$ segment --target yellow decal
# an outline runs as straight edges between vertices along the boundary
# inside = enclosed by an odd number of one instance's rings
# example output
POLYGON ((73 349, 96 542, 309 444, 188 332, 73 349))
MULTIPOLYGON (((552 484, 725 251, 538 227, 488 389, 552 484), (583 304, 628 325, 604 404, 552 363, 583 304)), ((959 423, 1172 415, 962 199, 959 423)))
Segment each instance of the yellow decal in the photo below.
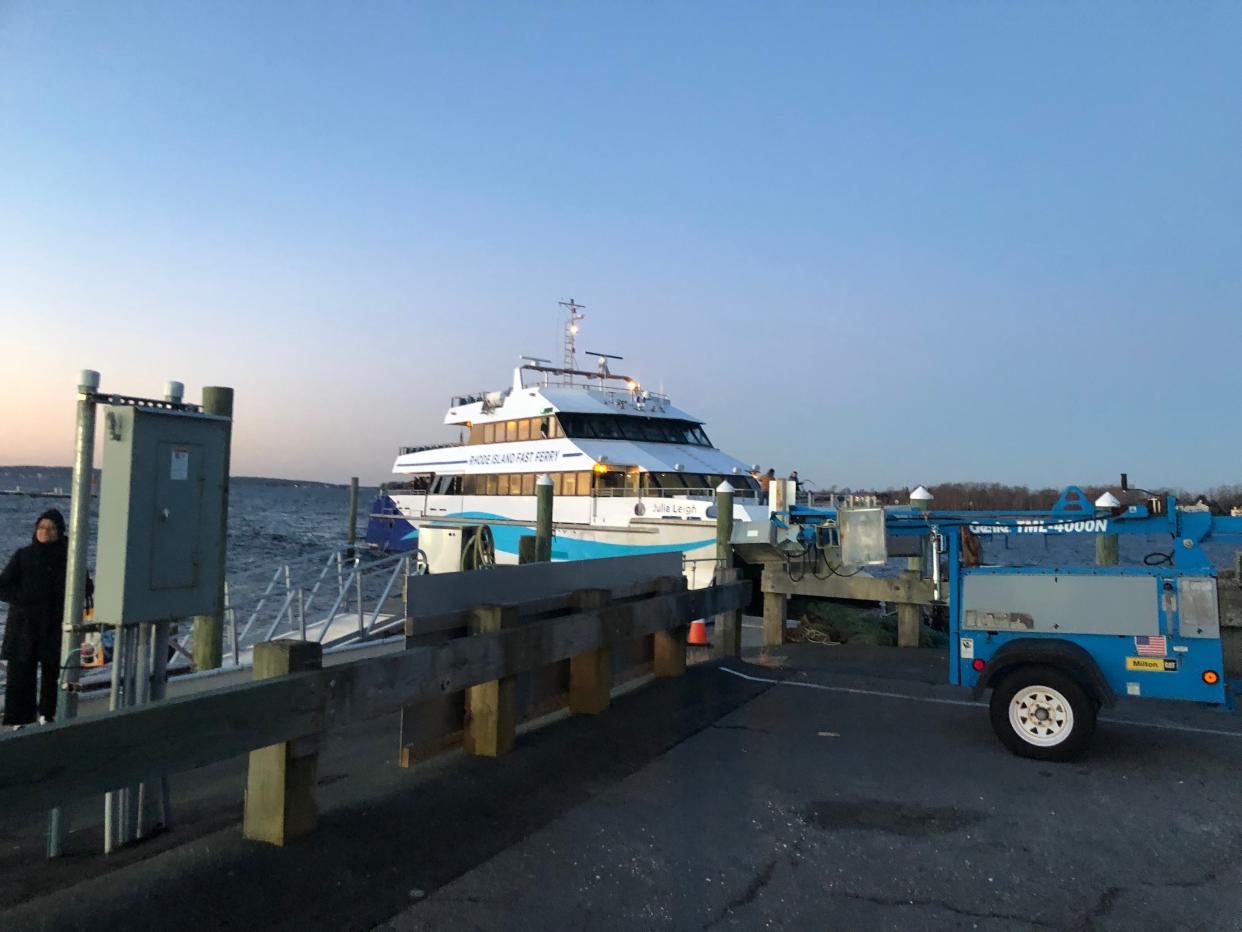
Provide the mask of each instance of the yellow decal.
POLYGON ((1160 672, 1176 672, 1178 667, 1177 660, 1148 657, 1126 657, 1126 670, 1131 671, 1160 672))

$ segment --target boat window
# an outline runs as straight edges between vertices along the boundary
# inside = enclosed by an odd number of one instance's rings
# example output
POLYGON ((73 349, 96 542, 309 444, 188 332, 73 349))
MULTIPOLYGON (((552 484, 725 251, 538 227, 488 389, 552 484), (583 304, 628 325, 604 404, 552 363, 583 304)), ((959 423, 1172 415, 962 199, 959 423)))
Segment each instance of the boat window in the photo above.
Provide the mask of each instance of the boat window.
POLYGON ((461 494, 462 482, 462 477, 459 475, 440 475, 435 477, 433 485, 430 494, 449 495, 461 494))
POLYGON ((554 497, 562 495, 562 474, 558 472, 550 475, 553 483, 553 493, 554 497))
POLYGON ((626 488, 626 473, 621 471, 612 470, 604 473, 599 473, 595 475, 595 488, 598 490, 622 490, 626 488))
POLYGON ((501 495, 508 495, 510 486, 510 476, 507 474, 500 474, 497 478, 497 487, 496 494, 501 495))
POLYGON ((522 476, 522 495, 530 496, 535 494, 535 485, 536 475, 528 473, 522 476))
POLYGON ((517 422, 517 440, 524 441, 531 439, 531 421, 528 419, 523 419, 517 422))
POLYGON ((631 418, 618 418, 618 426, 626 440, 639 441, 644 440, 644 434, 641 424, 637 419, 631 418))
POLYGON ((539 419, 538 435, 536 439, 551 439, 552 435, 552 426, 555 422, 554 418, 544 417, 539 419))
POLYGON ((495 495, 497 490, 497 475, 490 474, 483 477, 483 494, 488 495, 495 495))
POLYGON ((677 443, 704 446, 711 446, 710 440, 700 426, 690 421, 604 414, 561 413, 559 417, 559 425, 565 437, 589 439, 626 439, 631 441, 677 443))
POLYGON ((596 436, 601 439, 621 439, 623 435, 616 418, 609 416, 596 416, 591 418, 593 427, 595 431, 596 436))
POLYGON ((517 422, 512 420, 505 422, 504 433, 504 441, 509 442, 516 441, 517 437, 517 422))
POLYGON ((561 487, 561 494, 567 496, 572 496, 577 494, 577 473, 563 473, 561 487))
POLYGON ((657 422, 649 421, 645 421, 641 424, 645 440, 657 442, 667 442, 667 437, 657 422))
POLYGON ((492 443, 494 439, 494 424, 490 423, 482 425, 482 443, 492 443))

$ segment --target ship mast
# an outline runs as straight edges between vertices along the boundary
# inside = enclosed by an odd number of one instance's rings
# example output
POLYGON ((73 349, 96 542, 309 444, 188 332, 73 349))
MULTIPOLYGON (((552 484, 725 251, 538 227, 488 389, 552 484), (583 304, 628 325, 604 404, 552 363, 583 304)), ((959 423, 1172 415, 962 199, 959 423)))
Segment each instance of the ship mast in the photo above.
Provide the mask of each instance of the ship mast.
MULTIPOLYGON (((577 312, 586 308, 577 304, 572 297, 569 302, 559 301, 559 305, 568 309, 569 315, 565 328, 564 349, 564 368, 570 372, 576 369, 576 357, 575 340, 578 329, 578 321, 583 320, 586 316, 577 312)), ((572 384, 572 373, 568 378, 569 383, 572 384)))

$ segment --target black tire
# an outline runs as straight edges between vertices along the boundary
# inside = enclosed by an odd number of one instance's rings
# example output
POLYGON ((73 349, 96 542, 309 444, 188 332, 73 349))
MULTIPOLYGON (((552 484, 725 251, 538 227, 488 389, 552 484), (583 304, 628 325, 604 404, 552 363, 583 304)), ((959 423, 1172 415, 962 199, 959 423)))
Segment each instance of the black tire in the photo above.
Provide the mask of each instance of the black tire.
POLYGON ((1011 672, 994 688, 990 703, 990 717, 994 731, 1005 746, 1016 755, 1043 761, 1065 762, 1076 758, 1087 749, 1096 726, 1098 703, 1071 675, 1052 666, 1031 665, 1018 668, 1011 672), (1033 701, 1041 688, 1048 691, 1041 701, 1024 703, 1014 708, 1014 719, 1030 723, 1023 729, 1011 719, 1011 706, 1020 693, 1031 692, 1033 701))

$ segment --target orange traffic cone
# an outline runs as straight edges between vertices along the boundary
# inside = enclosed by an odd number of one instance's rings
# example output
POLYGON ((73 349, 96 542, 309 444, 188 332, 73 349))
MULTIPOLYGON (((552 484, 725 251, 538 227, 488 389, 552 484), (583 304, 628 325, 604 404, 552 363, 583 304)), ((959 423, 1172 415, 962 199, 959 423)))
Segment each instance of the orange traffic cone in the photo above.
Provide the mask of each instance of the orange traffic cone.
POLYGON ((706 624, 703 619, 698 619, 691 622, 687 640, 687 645, 698 646, 709 646, 707 635, 706 624))

